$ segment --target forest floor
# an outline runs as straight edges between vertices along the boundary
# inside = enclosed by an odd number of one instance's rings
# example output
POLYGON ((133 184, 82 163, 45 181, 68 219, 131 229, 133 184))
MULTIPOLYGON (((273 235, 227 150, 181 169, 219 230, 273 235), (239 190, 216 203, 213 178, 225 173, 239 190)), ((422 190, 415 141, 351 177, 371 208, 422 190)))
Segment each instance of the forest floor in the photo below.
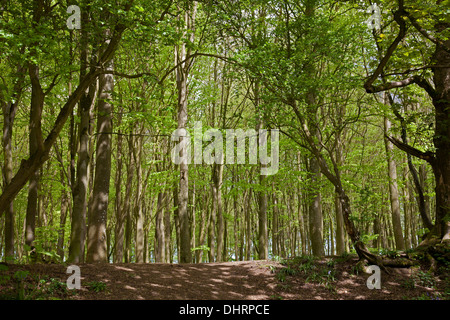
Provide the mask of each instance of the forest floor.
POLYGON ((81 275, 81 289, 68 290, 66 283, 71 274, 66 274, 67 264, 32 264, 28 265, 0 264, 0 299, 30 299, 111 300, 272 300, 328 300, 332 299, 355 300, 413 300, 450 299, 449 267, 444 268, 434 275, 427 273, 426 266, 410 268, 389 269, 390 273, 381 270, 381 289, 368 289, 366 282, 370 275, 356 268, 357 257, 349 256, 344 259, 337 257, 329 257, 319 260, 306 257, 299 257, 280 262, 265 260, 234 262, 191 264, 162 264, 158 263, 144 264, 79 264, 81 275))

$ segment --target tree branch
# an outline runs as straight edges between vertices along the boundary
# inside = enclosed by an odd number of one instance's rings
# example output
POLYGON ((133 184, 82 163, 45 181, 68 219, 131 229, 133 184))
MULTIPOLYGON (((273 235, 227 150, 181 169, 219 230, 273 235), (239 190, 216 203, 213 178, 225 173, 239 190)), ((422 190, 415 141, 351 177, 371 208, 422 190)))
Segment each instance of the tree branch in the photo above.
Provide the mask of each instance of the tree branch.
POLYGON ((433 166, 435 160, 435 156, 433 152, 429 151, 424 152, 417 149, 399 140, 394 137, 391 137, 387 135, 384 136, 397 147, 411 155, 426 161, 431 165, 433 166))
POLYGON ((450 53, 450 49, 446 45, 430 34, 423 28, 421 27, 417 21, 410 13, 406 12, 405 11, 405 16, 409 19, 411 23, 419 33, 420 33, 427 39, 434 43, 435 45, 440 47, 448 53, 450 53))
MULTIPOLYGON (((22 160, 21 165, 9 184, 5 187, 0 197, 0 216, 4 213, 7 205, 27 183, 32 174, 41 167, 44 162, 49 158, 49 154, 56 140, 64 126, 74 107, 90 84, 96 79, 101 72, 104 66, 113 56, 117 48, 122 37, 122 34, 127 27, 122 24, 118 24, 115 28, 112 38, 106 49, 96 64, 83 78, 78 86, 61 109, 57 117, 51 130, 43 143, 43 148, 39 149, 27 159, 22 160)), ((132 3, 131 0, 126 7, 128 10, 132 3)))
MULTIPOLYGON (((399 6, 399 10, 394 13, 394 19, 400 27, 399 32, 397 36, 391 44, 387 50, 386 54, 381 60, 378 66, 372 75, 368 78, 364 84, 364 87, 368 93, 372 93, 377 92, 373 86, 373 84, 378 77, 382 74, 384 68, 389 60, 396 49, 401 40, 405 37, 406 33, 406 24, 402 16, 404 15, 402 1, 398 1, 400 2, 399 6)), ((385 89, 383 90, 377 90, 380 91, 389 90, 385 89)))
POLYGON ((387 82, 377 86, 370 85, 369 89, 366 86, 366 93, 373 93, 385 91, 395 88, 405 87, 412 84, 416 84, 422 88, 428 93, 431 98, 435 98, 436 94, 435 90, 429 82, 418 75, 415 75, 408 78, 399 81, 395 81, 387 82))

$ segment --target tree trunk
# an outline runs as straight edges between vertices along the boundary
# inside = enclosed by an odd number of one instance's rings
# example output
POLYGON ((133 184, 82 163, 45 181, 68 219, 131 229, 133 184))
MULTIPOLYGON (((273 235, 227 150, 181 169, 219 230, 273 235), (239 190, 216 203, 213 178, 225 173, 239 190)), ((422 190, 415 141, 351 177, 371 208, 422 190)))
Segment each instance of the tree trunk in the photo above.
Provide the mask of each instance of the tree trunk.
MULTIPOLYGON (((304 213, 302 209, 302 194, 301 190, 300 183, 298 183, 297 190, 297 207, 299 226, 302 256, 307 254, 306 247, 306 242, 307 240, 305 232, 305 224, 304 213)), ((298 171, 301 171, 301 154, 299 151, 297 154, 298 171)))
MULTIPOLYGON (((410 154, 426 161, 432 166, 435 179, 436 209, 436 219, 434 227, 428 235, 423 244, 425 246, 444 240, 450 241, 450 125, 450 68, 447 63, 450 59, 450 39, 433 41, 435 45, 435 51, 432 58, 433 64, 432 70, 433 74, 433 79, 432 83, 425 78, 417 75, 403 80, 375 86, 373 84, 379 76, 383 74, 385 66, 398 46, 401 40, 405 38, 407 28, 406 23, 408 19, 416 30, 424 34, 422 27, 418 21, 409 13, 405 9, 402 0, 393 16, 399 27, 399 34, 391 44, 387 52, 372 75, 367 80, 364 84, 367 93, 386 91, 394 88, 403 87, 415 83, 425 90, 432 99, 434 108, 434 125, 435 129, 433 141, 435 152, 423 152, 396 139, 389 138, 397 147, 410 154)), ((449 21, 436 21, 431 32, 439 35, 449 30, 450 26, 449 21)))
POLYGON ((165 198, 166 194, 160 191, 158 195, 157 206, 156 218, 155 233, 155 262, 166 262, 165 253, 166 246, 165 244, 165 240, 164 211, 165 213, 164 205, 166 202, 165 198))
MULTIPOLYGON (((394 160, 393 147, 392 143, 385 137, 385 145, 388 168, 389 186, 389 191, 391 207, 392 219, 394 236, 395 240, 396 250, 405 250, 405 245, 403 235, 402 233, 401 216, 399 198, 399 194, 397 184, 397 173, 396 164, 394 160)), ((391 124, 390 120, 386 117, 384 117, 384 129, 386 136, 391 128, 391 124)))
POLYGON ((170 216, 171 218, 171 209, 169 205, 170 203, 170 197, 168 193, 166 191, 166 203, 165 207, 166 207, 164 219, 165 235, 165 258, 166 258, 164 262, 168 263, 172 263, 173 259, 173 255, 171 249, 171 241, 172 237, 171 236, 172 232, 171 221, 170 216))
POLYGON ((250 260, 251 258, 251 250, 252 246, 251 235, 251 189, 249 189, 244 195, 244 200, 245 206, 244 213, 245 211, 246 230, 245 234, 247 235, 245 237, 246 241, 245 260, 250 260))
MULTIPOLYGON (((35 65, 30 65, 29 70, 32 85, 30 114, 29 135, 29 152, 31 156, 39 150, 42 150, 42 139, 41 122, 42 112, 44 101, 44 93, 39 82, 39 68, 35 65)), ((39 170, 35 170, 29 181, 28 198, 25 227, 25 245, 32 247, 35 236, 36 217, 38 212, 38 202, 39 174, 39 170)))
POLYGON ((127 139, 129 155, 128 159, 127 168, 127 175, 125 189, 125 195, 122 210, 121 208, 123 222, 125 225, 124 245, 122 247, 120 244, 120 238, 115 241, 119 241, 116 247, 117 260, 121 262, 123 259, 126 263, 130 262, 131 240, 132 227, 130 211, 131 206, 130 205, 132 190, 134 171, 134 160, 131 154, 134 143, 131 134, 127 139))
MULTIPOLYGON (((2 167, 3 179, 5 188, 10 183, 13 176, 13 166, 12 143, 12 134, 15 117, 21 93, 21 88, 23 80, 23 76, 21 76, 16 83, 14 87, 13 101, 9 101, 7 102, 3 100, 3 96, 0 89, 0 98, 3 114, 3 129, 2 144, 4 152, 4 162, 2 167)), ((5 214, 5 258, 14 258, 14 223, 15 225, 13 201, 11 200, 6 207, 5 214)), ((18 68, 18 74, 23 74, 24 72, 22 68, 18 68)))
MULTIPOLYGON (((239 235, 241 232, 239 224, 239 212, 237 198, 237 193, 233 193, 233 207, 234 219, 233 223, 234 239, 234 258, 237 262, 239 255, 239 245, 238 247, 239 239, 239 235)), ((236 173, 233 169, 232 174, 233 185, 235 188, 236 184, 236 173)))
POLYGON ((212 199, 210 214, 208 222, 208 241, 209 253, 208 258, 209 258, 208 262, 215 262, 216 250, 216 210, 217 202, 214 201, 215 194, 214 193, 214 186, 212 183, 211 189, 212 189, 211 193, 212 199))
MULTIPOLYGON (((188 210, 188 166, 187 161, 182 161, 179 166, 180 172, 178 195, 178 216, 180 227, 180 242, 179 263, 189 263, 192 261, 191 246, 191 241, 190 226, 188 210)), ((182 63, 189 55, 184 43, 176 47, 175 53, 176 75, 178 95, 178 129, 186 129, 188 117, 188 104, 187 79, 192 61, 191 59, 182 63)), ((186 28, 194 27, 196 4, 195 2, 192 11, 188 10, 185 15, 185 24, 186 28)), ((185 146, 181 148, 180 154, 181 158, 186 158, 187 149, 185 147, 188 137, 179 137, 179 143, 185 146)))
MULTIPOLYGON (((115 182, 116 184, 115 203, 116 223, 115 227, 114 258, 114 263, 121 263, 123 260, 123 251, 124 235, 125 217, 124 213, 122 209, 122 175, 123 162, 122 157, 122 142, 123 138, 121 133, 122 133, 120 128, 121 124, 121 113, 119 113, 117 125, 119 129, 118 132, 119 134, 117 138, 117 156, 116 161, 117 165, 115 182)), ((118 111, 121 112, 122 110, 118 111)))
MULTIPOLYGON (((223 257, 222 257, 224 246, 224 225, 222 211, 222 194, 221 194, 223 174, 223 164, 218 164, 214 163, 212 169, 212 194, 213 208, 211 214, 215 216, 212 223, 211 227, 215 229, 215 224, 217 221, 217 238, 216 261, 221 263, 223 257)), ((213 234, 211 239, 215 239, 213 234)))
POLYGON ((411 248, 410 227, 410 217, 409 213, 410 209, 410 202, 411 200, 409 196, 409 181, 407 175, 407 170, 404 166, 403 171, 404 183, 402 188, 403 204, 403 210, 404 232, 404 238, 405 250, 407 250, 411 248))
POLYGON ((272 200, 273 206, 272 227, 272 252, 273 256, 279 256, 279 226, 278 222, 279 218, 278 208, 277 201, 277 196, 275 191, 274 182, 272 184, 272 200))
MULTIPOLYGON (((197 224, 196 217, 196 188, 195 181, 193 182, 192 191, 192 201, 190 213, 191 229, 190 234, 191 232, 191 248, 196 248, 196 222, 197 224)), ((193 263, 195 263, 195 256, 196 255, 192 254, 193 263)))
POLYGON ((424 226, 430 230, 433 228, 433 224, 431 223, 430 212, 431 211, 430 204, 430 197, 428 193, 427 173, 427 165, 426 163, 422 163, 419 167, 419 183, 422 188, 423 194, 423 204, 424 208, 423 210, 425 218, 426 216, 426 221, 430 221, 427 226, 425 222, 424 221, 424 226))
MULTIPOLYGON (((268 258, 268 233, 267 210, 267 194, 265 190, 265 176, 259 173, 259 183, 261 187, 261 191, 257 192, 258 198, 258 243, 259 259, 263 260, 268 258)), ((259 135, 259 152, 261 152, 262 146, 267 144, 267 141, 264 142, 263 135, 259 134, 260 130, 262 130, 264 126, 263 117, 260 110, 260 84, 258 80, 256 80, 253 90, 254 94, 254 103, 256 110, 257 118, 256 131, 259 135)), ((260 172, 268 166, 266 164, 260 163, 259 168, 260 172)), ((253 150, 248 151, 252 152, 253 150)))
MULTIPOLYGON (((202 212, 200 228, 199 233, 199 237, 198 246, 203 246, 204 244, 205 238, 208 228, 208 197, 209 193, 207 191, 205 185, 204 189, 203 194, 204 197, 202 203, 203 203, 203 207, 201 211, 202 212)), ((201 263, 202 261, 203 254, 203 250, 197 250, 196 253, 196 259, 197 263, 201 263)))
MULTIPOLYGON (((259 179, 260 186, 265 190, 258 192, 258 237, 259 255, 259 259, 262 260, 268 259, 268 233, 267 210, 267 205, 268 201, 267 196, 265 189, 265 176, 260 174, 259 179)), ((261 119, 257 127, 257 133, 261 129, 262 125, 261 119)), ((266 142, 262 141, 261 136, 259 137, 259 146, 261 149, 261 145, 266 142)), ((264 168, 266 165, 260 163, 260 169, 264 168)))
POLYGON ((309 221, 311 244, 312 254, 316 257, 321 257, 325 255, 324 249, 323 238, 323 215, 321 203, 321 195, 318 189, 318 184, 320 180, 320 170, 318 162, 315 158, 311 158, 310 164, 310 168, 311 178, 313 186, 312 185, 313 190, 310 195, 312 198, 309 209, 309 221))
MULTIPOLYGON (((450 68, 448 64, 450 60, 450 52, 448 52, 450 45, 450 39, 448 39, 440 46, 436 46, 436 50, 433 57, 435 62, 438 67, 432 69, 434 74, 433 81, 435 85, 435 94, 433 98, 433 103, 435 110, 435 134, 433 140, 435 150, 435 157, 432 165, 435 178, 436 210, 435 232, 440 239, 450 241, 450 68)), ((450 30, 450 22, 441 22, 436 27, 439 31, 450 30)))
MULTIPOLYGON (((112 95, 114 83, 113 74, 102 74, 99 79, 99 99, 97 109, 97 127, 96 164, 93 191, 93 198, 92 205, 89 209, 89 219, 88 234, 87 253, 86 262, 91 263, 95 262, 102 263, 107 263, 106 234, 106 227, 109 198, 109 192, 111 168, 111 157, 112 107, 108 100, 112 100, 112 95)), ((111 59, 106 66, 107 70, 113 71, 113 63, 111 59)))
MULTIPOLYGON (((57 245, 57 253, 60 257, 62 262, 63 260, 64 262, 64 248, 65 232, 65 228, 67 215, 69 211, 70 201, 70 196, 65 189, 62 190, 61 201, 60 218, 59 225, 57 245)), ((64 181, 64 174, 62 170, 61 171, 61 184, 65 187, 66 183, 64 181)), ((63 163, 60 164, 63 165, 63 163)))
MULTIPOLYGON (((89 185, 90 155, 91 110, 93 107, 96 96, 97 80, 89 85, 89 88, 84 91, 78 104, 78 115, 79 119, 78 130, 78 156, 75 182, 72 186, 72 193, 73 203, 71 225, 71 230, 69 252, 68 262, 73 263, 77 263, 84 262, 85 241, 86 235, 87 198, 89 185)), ((88 55, 89 51, 88 44, 88 32, 84 27, 81 31, 80 73, 80 83, 87 73, 88 67, 88 55)), ((88 24, 89 16, 87 11, 83 11, 81 16, 83 25, 88 24)), ((93 52, 91 58, 91 62, 95 61, 96 54, 93 52)), ((76 149, 76 144, 75 142, 72 149, 76 149)), ((73 110, 70 115, 73 119, 73 110)))
POLYGON ((142 188, 143 181, 142 180, 142 159, 143 137, 141 136, 136 139, 137 145, 133 153, 135 155, 136 173, 137 178, 136 185, 137 190, 136 190, 134 210, 134 215, 136 223, 135 254, 136 259, 136 263, 144 263, 144 251, 145 247, 144 243, 145 238, 144 233, 144 216, 143 209, 142 188))
MULTIPOLYGON (((345 232, 343 219, 342 212, 342 208, 339 203, 339 196, 335 193, 335 198, 334 205, 335 203, 336 223, 336 251, 337 255, 342 255, 345 251, 345 232)), ((339 167, 341 166, 344 160, 343 158, 343 154, 341 137, 341 133, 338 131, 336 134, 336 162, 339 167)), ((342 107, 337 110, 338 124, 340 126, 342 125, 343 115, 344 111, 342 107)))

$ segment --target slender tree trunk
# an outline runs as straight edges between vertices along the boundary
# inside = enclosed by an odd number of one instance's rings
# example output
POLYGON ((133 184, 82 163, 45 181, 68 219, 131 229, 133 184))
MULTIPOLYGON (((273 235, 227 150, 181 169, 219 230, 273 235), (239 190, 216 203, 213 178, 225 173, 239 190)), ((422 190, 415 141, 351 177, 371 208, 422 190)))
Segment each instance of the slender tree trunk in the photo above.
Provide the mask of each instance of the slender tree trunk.
POLYGON ((115 206, 116 219, 115 232, 114 255, 114 263, 121 263, 123 260, 123 248, 124 238, 125 216, 124 212, 122 209, 122 170, 123 166, 122 153, 122 142, 123 138, 121 134, 121 128, 120 130, 121 120, 121 112, 118 119, 117 125, 119 129, 118 132, 119 134, 117 138, 117 159, 116 161, 117 165, 115 183, 116 181, 115 206))
POLYGON ((213 262, 215 261, 216 253, 216 219, 217 203, 214 199, 215 195, 214 188, 215 188, 213 183, 211 187, 212 189, 212 197, 212 201, 209 219, 208 222, 208 240, 209 254, 208 258, 209 258, 208 262, 213 262))
MULTIPOLYGON (((305 232, 305 223, 304 212, 302 209, 302 194, 300 184, 300 182, 297 187, 297 207, 299 226, 302 256, 307 254, 306 247, 306 242, 307 240, 305 232)), ((298 170, 301 171, 301 153, 299 152, 298 151, 297 156, 298 170)))
MULTIPOLYGON (((323 241, 323 216, 321 204, 321 195, 318 186, 321 176, 320 168, 318 163, 318 159, 311 157, 309 165, 309 169, 312 185, 312 189, 310 195, 311 200, 309 208, 309 225, 312 253, 315 256, 320 257, 325 255, 323 241)), ((306 94, 305 99, 308 106, 307 117, 309 129, 318 140, 320 140, 319 128, 317 126, 317 114, 318 110, 317 103, 317 94, 315 88, 310 88, 306 94)), ((317 4, 317 0, 308 0, 305 4, 305 17, 314 18, 317 4)), ((305 70, 310 77, 314 77, 316 73, 316 67, 313 63, 309 63, 305 66, 305 70)))
MULTIPOLYGON (((70 196, 67 192, 66 190, 62 190, 61 201, 60 217, 58 234, 57 247, 57 253, 60 257, 62 262, 63 260, 64 262, 64 249, 65 231, 66 219, 69 211, 70 203, 70 196)), ((61 169, 61 182, 64 187, 65 185, 64 178, 64 174, 61 169)))
MULTIPOLYGON (((191 229, 191 248, 196 248, 196 223, 197 225, 196 216, 196 188, 195 181, 193 182, 192 191, 192 201, 190 213, 191 229)), ((192 258, 195 259, 195 255, 193 253, 192 258)), ((192 262, 195 263, 194 259, 192 262)))
MULTIPOLYGON (((189 263, 192 261, 191 246, 191 241, 190 226, 188 210, 188 166, 187 161, 183 161, 179 164, 180 170, 178 201, 178 217, 180 225, 180 242, 179 263, 189 263)), ((175 52, 176 55, 175 62, 177 66, 176 70, 176 74, 178 94, 178 129, 186 129, 188 117, 188 96, 187 79, 192 60, 190 59, 182 63, 189 55, 188 49, 187 51, 185 44, 180 44, 175 52)), ((194 3, 192 11, 188 10, 185 15, 185 22, 186 28, 193 28, 195 19, 196 3, 194 3)), ((180 153, 181 158, 184 158, 188 150, 183 146, 180 153)), ((187 137, 180 137, 180 141, 181 145, 186 145, 187 137)))
POLYGON ((181 234, 180 225, 178 201, 179 201, 178 195, 179 193, 178 189, 178 185, 176 185, 173 190, 173 205, 175 209, 174 210, 174 220, 176 236, 176 250, 177 254, 178 262, 180 262, 180 254, 181 250, 180 246, 181 240, 181 234))
MULTIPOLYGON (((233 193, 233 207, 234 219, 233 224, 234 238, 234 259, 237 261, 239 258, 239 234, 241 233, 239 221, 240 221, 239 217, 239 213, 237 197, 237 193, 233 193)), ((233 170, 232 178, 234 186, 236 186, 236 172, 233 170)))
MULTIPOLYGON (((342 213, 342 208, 339 203, 339 196, 335 193, 335 198, 334 205, 335 203, 336 223, 336 251, 337 255, 342 255, 345 251, 345 234, 344 223, 342 213)), ((341 134, 339 131, 336 135, 336 162, 338 166, 341 166, 343 162, 343 154, 342 147, 341 134)), ((342 125, 342 120, 344 111, 343 108, 339 108, 337 116, 338 118, 338 125, 342 125)))
MULTIPOLYGON (((44 93, 39 82, 39 68, 35 65, 30 65, 29 70, 32 85, 30 114, 29 135, 29 150, 30 156, 39 150, 43 148, 42 143, 41 119, 44 100, 44 93)), ((26 215, 25 230, 25 245, 32 247, 35 236, 36 219, 38 212, 38 202, 39 174, 39 170, 36 170, 32 175, 29 181, 28 194, 28 199, 26 215)))
POLYGON ((252 246, 251 235, 251 211, 250 213, 251 207, 251 190, 247 190, 247 191, 244 196, 245 209, 244 210, 245 214, 246 228, 246 233, 245 237, 246 241, 245 260, 250 260, 251 258, 251 250, 252 246))
MULTIPOLYGON (((106 234, 106 228, 109 198, 109 192, 111 169, 111 146, 112 140, 111 136, 112 128, 112 106, 109 102, 112 98, 112 94, 114 83, 113 74, 102 74, 99 79, 99 99, 97 109, 98 118, 97 121, 97 126, 96 167, 94 180, 92 205, 89 209, 89 221, 88 234, 87 253, 86 262, 91 263, 96 262, 103 263, 107 263, 106 234)), ((113 63, 111 59, 106 66, 107 70, 113 70, 113 63)))
MULTIPOLYGON (((76 168, 76 178, 72 187, 73 208, 72 209, 71 230, 69 252, 68 262, 73 263, 77 263, 84 262, 84 258, 86 231, 86 224, 87 208, 88 204, 87 199, 89 184, 90 156, 90 152, 89 148, 90 144, 91 120, 91 109, 93 107, 97 89, 97 80, 89 85, 88 89, 84 90, 82 95, 78 104, 78 115, 79 119, 78 130, 78 156, 76 168)), ((80 76, 80 83, 87 73, 88 67, 88 35, 87 31, 84 27, 81 31, 80 76)), ((88 12, 83 11, 81 16, 83 25, 88 24, 88 12)), ((92 54, 91 62, 95 60, 96 54, 92 54)), ((76 143, 74 143, 73 150, 76 150, 76 143)), ((70 116, 73 117, 73 111, 70 116)))
MULTIPOLYGON (((268 233, 267 210, 267 194, 264 190, 258 191, 258 243, 259 259, 263 260, 268 258, 268 233)), ((260 86, 259 81, 256 81, 253 89, 254 93, 254 102, 256 110, 258 117, 256 127, 256 132, 259 133, 259 130, 263 129, 264 125, 262 115, 259 110, 260 106, 260 86)), ((261 174, 259 176, 259 182, 262 189, 265 189, 265 176, 261 174)), ((259 135, 259 148, 262 148, 263 144, 268 144, 263 139, 262 135, 259 135)), ((259 166, 260 171, 267 166, 261 163, 259 166)))
POLYGON ((166 191, 166 203, 165 207, 166 207, 164 219, 165 235, 165 258, 166 258, 164 262, 168 263, 172 263, 173 257, 171 250, 171 238, 172 230, 170 216, 171 218, 171 211, 169 206, 170 200, 169 194, 166 191))
MULTIPOLYGON (((13 166, 12 143, 12 138, 13 126, 18 104, 21 94, 21 85, 22 87, 24 68, 18 68, 18 74, 22 75, 17 81, 14 87, 13 97, 14 101, 4 101, 1 89, 0 92, 0 101, 2 106, 3 116, 3 129, 2 144, 4 152, 4 162, 2 167, 3 179, 5 188, 10 183, 13 176, 13 166)), ((14 225, 15 225, 13 201, 9 201, 9 203, 6 207, 5 214, 5 257, 14 258, 14 249, 15 245, 14 238, 14 225)))
POLYGON ((427 172, 427 164, 423 163, 422 163, 419 168, 419 184, 422 186, 424 202, 424 207, 423 211, 426 218, 425 220, 430 221, 428 225, 424 222, 424 226, 430 230, 433 228, 433 223, 432 225, 431 220, 430 197, 428 193, 427 172))
POLYGON ((144 242, 145 238, 144 233, 144 215, 143 210, 144 202, 142 198, 143 179, 142 178, 142 156, 143 140, 143 136, 141 136, 136 139, 137 145, 134 152, 135 156, 136 172, 137 181, 136 182, 136 191, 134 209, 134 215, 136 223, 135 253, 136 259, 136 263, 144 263, 144 250, 145 246, 144 242))
MULTIPOLYGON (((198 246, 203 246, 205 241, 205 237, 208 229, 208 197, 209 193, 207 192, 206 187, 203 188, 205 188, 203 192, 203 202, 202 200, 203 206, 202 211, 200 228, 199 233, 199 237, 198 246)), ((203 250, 197 250, 196 253, 196 261, 201 264, 203 255, 203 250)))
POLYGON ((312 158, 310 162, 310 166, 311 178, 313 185, 312 187, 317 190, 311 192, 312 199, 310 203, 309 212, 309 223, 311 242, 312 254, 317 257, 321 257, 325 255, 324 249, 323 238, 323 215, 321 201, 321 195, 318 189, 318 184, 320 180, 320 169, 316 159, 312 158))
MULTIPOLYGON (((0 102, 3 114, 3 121, 2 144, 4 155, 4 162, 2 167, 3 181, 3 187, 4 189, 10 184, 13 177, 13 165, 12 142, 12 137, 17 108, 21 99, 26 71, 25 64, 23 65, 18 65, 16 71, 16 75, 18 75, 14 84, 11 98, 6 101, 3 93, 3 89, 0 89, 0 102)), ((4 254, 5 258, 14 258, 15 236, 15 222, 13 200, 7 200, 5 206, 5 226, 4 230, 5 248, 4 254)), ((23 46, 20 50, 21 55, 24 51, 24 47, 23 46)), ((3 18, 3 14, 0 12, 1 18, 3 18)))
MULTIPOLYGON (((391 142, 385 137, 385 145, 387 161, 388 165, 389 187, 389 191, 393 226, 393 230, 395 239, 396 249, 399 250, 405 250, 405 245, 403 235, 402 233, 401 216, 399 198, 399 194, 397 184, 397 173, 396 164, 393 157, 393 146, 391 142)), ((390 120, 386 117, 384 117, 384 126, 385 134, 389 134, 388 133, 391 127, 390 120)))
POLYGON ((132 136, 129 136, 127 140, 128 144, 129 155, 127 167, 127 176, 125 190, 125 195, 122 210, 122 216, 124 220, 125 228, 125 232, 124 239, 125 243, 123 248, 118 246, 116 250, 117 250, 118 259, 124 259, 126 263, 130 263, 131 248, 131 244, 132 224, 130 211, 131 209, 130 201, 131 201, 132 190, 134 171, 134 161, 133 157, 131 153, 133 149, 134 140, 132 136), (121 252, 124 251, 123 254, 123 258, 121 258, 121 252))
POLYGON ((156 217, 155 234, 155 258, 156 262, 166 262, 165 253, 166 248, 165 244, 165 240, 164 211, 165 213, 164 207, 165 201, 166 203, 165 197, 165 193, 159 192, 158 196, 157 207, 156 217))
MULTIPOLYGON (((211 227, 214 228, 217 221, 217 238, 216 261, 219 262, 223 260, 222 257, 224 246, 224 225, 222 211, 222 194, 221 194, 223 174, 223 164, 218 164, 214 163, 212 167, 212 193, 213 209, 211 214, 215 216, 213 218, 211 227)), ((213 234, 211 239, 215 238, 213 234)))
MULTIPOLYGON (((418 207, 421 218, 424 225, 429 230, 433 229, 433 225, 430 218, 429 213, 426 208, 425 198, 423 185, 420 180, 419 175, 413 163, 411 154, 406 153, 408 166, 410 172, 413 179, 414 184, 417 194, 418 194, 417 199, 418 207)), ((406 144, 408 143, 407 134, 406 122, 404 117, 400 113, 397 106, 394 102, 393 98, 390 94, 385 92, 388 99, 384 101, 390 104, 394 114, 400 122, 401 126, 401 134, 402 142, 406 144)), ((407 104, 403 102, 403 107, 406 113, 406 108, 407 104)))
POLYGON ((372 247, 378 249, 380 248, 381 232, 380 224, 379 213, 377 213, 374 219, 373 224, 373 235, 377 235, 377 238, 372 240, 372 247))
POLYGON ((272 227, 272 252, 273 256, 279 256, 279 227, 278 223, 279 215, 278 211, 277 198, 274 185, 275 184, 273 181, 272 186, 272 200, 273 206, 272 227))
MULTIPOLYGON (((411 188, 410 183, 407 178, 403 189, 404 195, 404 218, 405 240, 405 249, 407 250, 412 248, 411 231, 410 229, 411 225, 411 210, 412 208, 410 194, 410 190, 411 188)), ((407 172, 405 167, 404 172, 405 179, 407 176, 407 172)))
MULTIPOLYGON (((258 229, 259 260, 263 260, 268 259, 268 232, 267 209, 268 201, 267 197, 267 193, 263 190, 263 191, 258 192, 258 229)), ((264 189, 265 183, 265 175, 259 175, 260 184, 264 189)), ((261 168, 262 168, 266 165, 260 164, 261 168)), ((262 141, 261 143, 261 139, 259 145, 261 148, 262 141)))

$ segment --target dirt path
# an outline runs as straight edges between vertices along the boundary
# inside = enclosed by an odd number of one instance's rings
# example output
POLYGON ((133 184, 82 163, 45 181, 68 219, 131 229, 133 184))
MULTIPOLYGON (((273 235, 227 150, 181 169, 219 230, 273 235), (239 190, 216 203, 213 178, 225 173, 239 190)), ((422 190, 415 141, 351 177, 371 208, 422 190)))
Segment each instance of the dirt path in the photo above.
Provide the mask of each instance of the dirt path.
POLYGON ((82 276, 82 281, 102 281, 106 283, 109 290, 102 298, 108 299, 110 295, 122 299, 135 299, 206 300, 217 299, 221 300, 236 299, 265 300, 270 299, 274 292, 276 285, 274 275, 270 273, 267 262, 226 262, 228 263, 200 264, 188 264, 184 265, 174 264, 126 264, 108 265, 100 270, 94 265, 80 265, 82 276))
MULTIPOLYGON (((362 273, 354 274, 355 261, 351 260, 333 266, 335 276, 331 285, 310 281, 312 273, 306 274, 299 272, 295 275, 288 275, 281 280, 276 273, 285 266, 273 261, 253 261, 193 264, 108 264, 104 265, 90 264, 79 264, 81 275, 81 289, 70 290, 70 294, 58 295, 56 290, 51 291, 53 295, 63 299, 86 300, 272 300, 277 299, 290 300, 307 299, 314 300, 333 299, 356 300, 396 300, 432 297, 445 291, 446 281, 436 277, 433 288, 418 284, 411 288, 406 285, 412 283, 412 269, 395 269, 390 275, 382 273, 382 290, 369 290, 365 284, 369 275, 362 273), (92 283, 104 285, 97 290, 92 290, 92 283)), ((25 281, 25 285, 29 299, 33 299, 33 293, 29 293, 40 283, 41 289, 49 291, 51 286, 49 279, 58 279, 59 287, 64 287, 69 276, 66 272, 67 265, 45 264, 33 265, 8 265, 8 273, 11 280, 16 270, 26 270, 30 273, 25 281)), ((8 287, 13 288, 15 282, 0 284, 0 296, 5 293, 8 287)), ((326 265, 326 261, 318 262, 317 269, 326 265)))

